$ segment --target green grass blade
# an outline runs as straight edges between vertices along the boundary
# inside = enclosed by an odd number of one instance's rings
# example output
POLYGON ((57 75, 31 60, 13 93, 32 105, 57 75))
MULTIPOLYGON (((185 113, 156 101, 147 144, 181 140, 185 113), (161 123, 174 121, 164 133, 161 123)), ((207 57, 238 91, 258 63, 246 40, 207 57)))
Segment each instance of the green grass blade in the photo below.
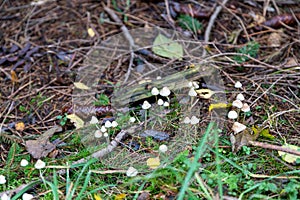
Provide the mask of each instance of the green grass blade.
POLYGON ((206 130, 202 139, 197 147, 195 156, 188 172, 183 183, 180 191, 178 196, 178 200, 183 200, 184 198, 185 193, 189 185, 189 182, 193 175, 197 169, 198 165, 198 161, 203 153, 205 152, 206 148, 206 143, 208 136, 211 132, 215 125, 215 123, 211 122, 210 122, 206 130))

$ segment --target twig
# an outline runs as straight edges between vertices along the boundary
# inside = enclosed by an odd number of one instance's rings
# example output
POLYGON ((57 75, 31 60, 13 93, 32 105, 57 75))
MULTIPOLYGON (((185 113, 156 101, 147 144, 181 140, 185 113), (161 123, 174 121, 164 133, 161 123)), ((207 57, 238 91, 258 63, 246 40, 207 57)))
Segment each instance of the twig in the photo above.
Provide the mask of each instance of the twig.
MULTIPOLYGON (((206 28, 204 42, 209 42, 209 38, 210 36, 211 30, 218 15, 222 9, 222 7, 226 4, 228 0, 223 0, 222 5, 218 6, 215 11, 210 18, 208 25, 206 28)), ((202 57, 203 55, 203 58, 206 54, 206 51, 203 51, 202 57)))
POLYGON ((273 88, 276 83, 280 81, 283 77, 278 78, 267 90, 266 90, 256 99, 253 101, 252 102, 250 105, 250 107, 255 104, 258 100, 264 96, 269 90, 273 88))
POLYGON ((295 155, 300 156, 300 151, 299 151, 286 147, 275 145, 270 144, 261 142, 253 141, 249 141, 249 145, 250 144, 253 146, 260 147, 262 148, 275 150, 284 152, 295 155))
MULTIPOLYGON (((83 158, 71 164, 78 164, 83 163, 87 161, 92 158, 100 159, 101 158, 105 156, 114 150, 121 141, 126 134, 128 132, 124 130, 121 130, 117 135, 114 140, 112 140, 110 144, 105 148, 95 152, 91 155, 85 158, 83 158)), ((60 171, 56 173, 62 174, 66 173, 64 171, 66 170, 60 170, 60 171)))
POLYGON ((125 38, 126 38, 129 43, 130 47, 135 47, 135 44, 133 39, 127 28, 120 19, 114 12, 114 11, 109 8, 105 6, 104 5, 104 10, 108 13, 113 20, 121 25, 121 29, 125 38))
POLYGON ((169 4, 168 0, 165 0, 165 4, 167 13, 167 17, 170 22, 174 25, 175 23, 171 16, 170 11, 169 4))
POLYGON ((124 36, 129 43, 130 53, 130 61, 129 65, 128 70, 127 72, 123 83, 127 82, 128 79, 131 72, 132 67, 133 63, 134 55, 133 51, 136 46, 134 40, 129 32, 129 30, 127 28, 120 19, 114 12, 114 11, 107 7, 108 6, 103 6, 105 11, 108 13, 113 20, 121 25, 121 29, 123 33, 124 36))

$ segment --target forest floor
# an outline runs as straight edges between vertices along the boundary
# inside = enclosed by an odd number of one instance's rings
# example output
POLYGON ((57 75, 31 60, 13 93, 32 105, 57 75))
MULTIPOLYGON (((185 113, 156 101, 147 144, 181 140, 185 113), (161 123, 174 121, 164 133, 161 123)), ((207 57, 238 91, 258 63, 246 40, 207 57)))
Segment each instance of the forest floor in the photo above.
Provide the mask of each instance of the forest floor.
POLYGON ((4 0, 0 5, 0 190, 0 199, 137 199, 141 200, 152 199, 300 199, 300 39, 300 9, 298 0, 273 1, 263 0, 223 1, 119 0, 96 1, 88 0, 57 1, 53 0, 32 0, 16 1, 4 0))

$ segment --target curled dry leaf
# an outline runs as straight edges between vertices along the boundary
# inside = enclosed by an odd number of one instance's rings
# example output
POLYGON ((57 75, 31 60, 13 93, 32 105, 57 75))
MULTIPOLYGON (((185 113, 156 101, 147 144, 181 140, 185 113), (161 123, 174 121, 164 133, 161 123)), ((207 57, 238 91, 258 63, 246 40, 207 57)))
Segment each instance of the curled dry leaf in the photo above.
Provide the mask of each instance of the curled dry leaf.
POLYGON ((54 127, 46 131, 45 133, 35 140, 29 140, 25 142, 25 147, 27 151, 31 154, 33 158, 38 159, 45 157, 57 147, 52 143, 49 140, 50 136, 51 138, 55 132, 59 132, 63 129, 62 128, 58 126, 54 126, 54 127))
POLYGON ((258 138, 259 134, 257 133, 251 134, 251 133, 250 129, 245 129, 244 131, 235 135, 233 134, 230 135, 230 139, 232 146, 232 152, 236 153, 238 151, 243 147, 241 146, 246 146, 248 145, 250 141, 254 141, 258 138))
POLYGON ((211 98, 211 97, 215 92, 209 89, 198 89, 200 90, 195 90, 199 95, 201 97, 205 99, 207 99, 211 98))
MULTIPOLYGON (((263 22, 261 25, 266 26, 273 28, 279 28, 283 27, 283 23, 284 24, 291 26, 295 24, 296 24, 296 17, 299 21, 300 19, 300 13, 295 13, 295 16, 292 15, 294 14, 284 14, 275 16, 268 20, 263 22)), ((258 30, 260 30, 264 27, 260 26, 257 26, 256 29, 258 30)))

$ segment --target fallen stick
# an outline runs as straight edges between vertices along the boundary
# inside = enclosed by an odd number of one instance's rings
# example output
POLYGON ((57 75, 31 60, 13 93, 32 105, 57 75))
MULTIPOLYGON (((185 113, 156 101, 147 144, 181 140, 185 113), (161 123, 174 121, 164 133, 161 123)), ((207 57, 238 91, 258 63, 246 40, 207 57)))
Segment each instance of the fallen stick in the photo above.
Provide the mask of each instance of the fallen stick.
POLYGON ((249 141, 249 145, 250 144, 253 146, 260 147, 262 148, 275 150, 284 152, 295 155, 300 156, 300 151, 299 151, 286 147, 275 145, 270 144, 261 142, 253 141, 249 141))

